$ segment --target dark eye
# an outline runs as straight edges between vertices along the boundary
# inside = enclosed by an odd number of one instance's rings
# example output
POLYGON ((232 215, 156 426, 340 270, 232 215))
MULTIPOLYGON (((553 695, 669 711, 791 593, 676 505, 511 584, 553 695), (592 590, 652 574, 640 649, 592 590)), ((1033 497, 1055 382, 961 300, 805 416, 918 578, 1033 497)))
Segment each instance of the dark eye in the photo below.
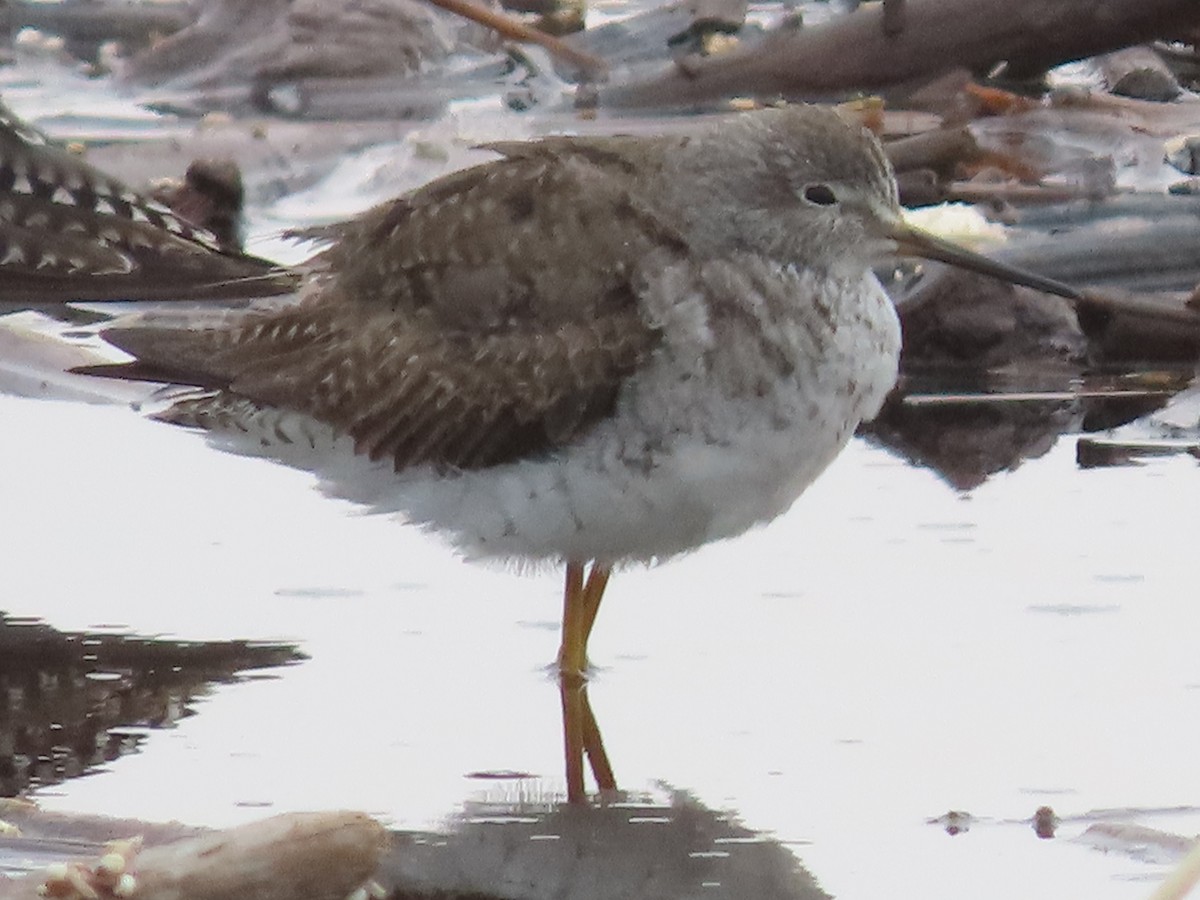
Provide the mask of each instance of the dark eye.
POLYGON ((823 206, 830 206, 836 203, 837 199, 832 189, 826 184, 817 183, 808 185, 804 188, 803 195, 805 200, 816 205, 823 206))

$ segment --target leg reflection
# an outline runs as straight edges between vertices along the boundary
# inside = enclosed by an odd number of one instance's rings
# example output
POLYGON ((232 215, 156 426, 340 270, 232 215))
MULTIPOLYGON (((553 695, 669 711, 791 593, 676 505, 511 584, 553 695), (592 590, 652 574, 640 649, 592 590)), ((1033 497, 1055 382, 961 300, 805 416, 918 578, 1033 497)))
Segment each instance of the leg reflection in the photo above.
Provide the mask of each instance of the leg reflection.
POLYGON ((559 680, 563 717, 564 750, 568 803, 582 803, 586 801, 583 761, 586 756, 598 789, 602 792, 617 790, 612 768, 604 748, 599 728, 588 699, 586 679, 565 672, 559 680))

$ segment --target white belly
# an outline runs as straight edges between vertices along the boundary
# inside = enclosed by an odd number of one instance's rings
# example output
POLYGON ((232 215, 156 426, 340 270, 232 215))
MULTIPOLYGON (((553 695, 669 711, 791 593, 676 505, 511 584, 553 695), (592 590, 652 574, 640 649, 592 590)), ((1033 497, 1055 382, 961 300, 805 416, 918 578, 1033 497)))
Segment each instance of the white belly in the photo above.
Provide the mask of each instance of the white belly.
POLYGON ((652 363, 626 382, 613 415, 572 446, 545 457, 478 470, 448 473, 421 466, 401 473, 352 455, 349 441, 298 417, 266 411, 259 435, 302 432, 290 447, 269 446, 269 454, 317 472, 325 489, 443 533, 468 556, 536 560, 650 561, 682 553, 714 540, 734 536, 785 511, 846 444, 860 420, 873 416, 896 379, 900 329, 890 302, 873 275, 846 277, 824 300, 825 313, 813 312, 813 277, 787 268, 735 269, 714 262, 701 278, 681 272, 675 282, 668 275, 648 289, 646 300, 667 337, 652 363))

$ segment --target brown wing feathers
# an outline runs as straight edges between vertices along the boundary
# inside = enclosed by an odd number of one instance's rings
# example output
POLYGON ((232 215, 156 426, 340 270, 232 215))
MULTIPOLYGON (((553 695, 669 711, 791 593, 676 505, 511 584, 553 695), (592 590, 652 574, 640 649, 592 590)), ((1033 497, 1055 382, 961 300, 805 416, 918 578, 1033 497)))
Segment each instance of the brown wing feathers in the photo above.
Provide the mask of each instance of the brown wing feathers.
MULTIPOLYGON (((489 466, 550 449, 577 437, 613 408, 621 382, 644 362, 658 340, 657 332, 641 320, 634 282, 640 261, 651 252, 682 252, 683 242, 599 169, 584 160, 531 157, 504 160, 455 175, 372 212, 338 230, 338 242, 315 259, 319 278, 303 303, 276 311, 245 313, 237 323, 196 331, 136 327, 107 331, 107 338, 170 381, 225 391, 224 410, 231 395, 258 405, 305 413, 354 438, 356 449, 374 459, 392 458, 397 469, 422 462, 464 468, 489 466), (623 229, 596 227, 615 217, 623 220, 623 229), (610 242, 597 254, 595 243, 610 242)), ((179 402, 167 418, 202 424, 201 399, 179 402)))
MULTIPOLYGON (((612 407, 621 379, 633 371, 653 345, 655 336, 627 314, 586 324, 572 324, 536 337, 513 331, 469 338, 391 323, 391 328, 316 327, 303 308, 270 315, 233 331, 181 332, 110 328, 105 338, 139 358, 140 375, 226 391, 257 403, 305 413, 354 438, 356 450, 375 459, 391 457, 397 469, 424 462, 463 468, 488 466, 551 448, 574 438, 612 407)), ((174 420, 196 422, 187 404, 205 404, 204 399, 180 402, 174 420)))

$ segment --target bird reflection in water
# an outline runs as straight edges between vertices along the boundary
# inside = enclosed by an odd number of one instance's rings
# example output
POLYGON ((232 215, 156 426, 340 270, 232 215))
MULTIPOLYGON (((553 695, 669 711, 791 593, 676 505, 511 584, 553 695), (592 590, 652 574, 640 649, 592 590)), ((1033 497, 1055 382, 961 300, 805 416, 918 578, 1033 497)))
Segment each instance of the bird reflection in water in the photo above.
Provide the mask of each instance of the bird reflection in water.
POLYGON ((586 680, 580 675, 564 674, 558 679, 562 706, 565 776, 569 803, 581 803, 586 801, 584 762, 585 756, 601 796, 618 790, 614 773, 604 747, 600 731, 588 698, 586 680))
POLYGON ((971 491, 997 473, 1014 470, 1025 460, 1042 456, 1064 435, 1098 433, 1132 422, 1159 410, 1195 379, 1195 372, 1186 370, 1085 377, 1074 371, 1040 373, 1025 371, 1016 380, 983 373, 957 372, 951 378, 907 375, 875 420, 860 427, 861 435, 910 463, 933 470, 956 490, 971 491))
POLYGON ((783 843, 740 824, 732 813, 710 809, 686 792, 664 788, 666 795, 629 797, 597 806, 558 803, 552 798, 502 796, 466 804, 447 832, 429 833, 395 832, 376 880, 399 898, 493 898, 588 900, 613 897, 680 898, 703 896, 715 900, 750 898, 757 900, 826 900, 829 896, 783 843))

